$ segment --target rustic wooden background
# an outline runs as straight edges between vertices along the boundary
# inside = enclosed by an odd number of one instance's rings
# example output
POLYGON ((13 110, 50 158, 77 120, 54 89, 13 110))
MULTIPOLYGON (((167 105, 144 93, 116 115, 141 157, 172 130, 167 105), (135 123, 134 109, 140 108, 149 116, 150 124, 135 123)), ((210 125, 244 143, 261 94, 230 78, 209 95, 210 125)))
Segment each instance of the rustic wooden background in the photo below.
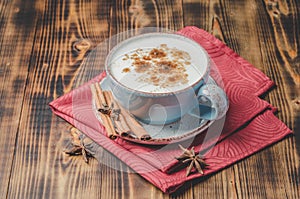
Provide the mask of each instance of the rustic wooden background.
MULTIPOLYGON (((127 198, 283 198, 300 198, 300 175, 299 164, 300 142, 300 38, 300 2, 296 0, 133 0, 5 0, 0 0, 0 130, 0 198, 127 198), (53 115, 47 104, 100 72, 104 67, 96 64, 83 68, 85 58, 98 43, 115 34, 130 29, 145 27, 163 27, 173 30, 178 30, 188 25, 195 25, 213 34, 275 81, 277 85, 265 98, 279 109, 278 117, 295 132, 295 136, 291 136, 265 150, 219 172, 201 183, 197 182, 188 183, 184 189, 174 195, 166 195, 136 174, 125 172, 131 170, 103 149, 102 158, 119 169, 113 169, 92 159, 88 165, 79 157, 69 157, 62 152, 70 144, 69 126, 61 119, 53 115)), ((104 50, 103 57, 108 53, 104 50)))

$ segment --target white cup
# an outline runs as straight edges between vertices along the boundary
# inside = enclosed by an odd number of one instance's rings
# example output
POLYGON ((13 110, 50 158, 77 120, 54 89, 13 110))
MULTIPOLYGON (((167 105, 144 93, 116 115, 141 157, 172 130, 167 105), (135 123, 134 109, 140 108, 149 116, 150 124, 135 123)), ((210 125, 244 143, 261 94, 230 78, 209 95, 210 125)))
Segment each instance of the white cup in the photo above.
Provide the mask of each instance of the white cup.
POLYGON ((196 117, 209 120, 215 120, 223 117, 228 109, 228 102, 226 94, 221 88, 214 84, 207 84, 210 71, 210 60, 208 55, 204 49, 196 42, 188 38, 181 35, 169 33, 148 33, 141 35, 132 37, 120 43, 112 49, 106 59, 105 65, 110 88, 116 101, 138 119, 144 122, 158 125, 171 123, 179 119, 185 114, 190 114, 196 117), (149 56, 154 49, 166 53, 161 57, 149 56), (142 63, 141 67, 149 67, 144 70, 144 68, 137 68, 137 63, 142 63), (170 81, 174 77, 178 77, 175 83, 170 81), (166 71, 159 67, 166 67, 166 71), (169 63, 166 66, 160 63, 169 63), (174 68, 170 63, 175 63, 174 68))

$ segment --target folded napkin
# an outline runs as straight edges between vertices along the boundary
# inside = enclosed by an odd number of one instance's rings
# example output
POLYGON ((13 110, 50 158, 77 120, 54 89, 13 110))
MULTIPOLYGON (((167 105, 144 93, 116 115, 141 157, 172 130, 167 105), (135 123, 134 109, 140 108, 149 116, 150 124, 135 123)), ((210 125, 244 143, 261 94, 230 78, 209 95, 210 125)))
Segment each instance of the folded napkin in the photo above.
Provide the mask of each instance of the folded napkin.
MULTIPOLYGON (((223 83, 230 102, 230 107, 226 116, 223 130, 221 134, 215 133, 214 129, 218 127, 218 122, 214 123, 207 132, 200 134, 193 139, 185 141, 181 144, 185 146, 194 146, 195 151, 204 152, 205 162, 210 165, 204 170, 204 174, 195 172, 186 177, 186 169, 180 169, 174 170, 180 163, 174 158, 180 156, 182 152, 178 146, 178 143, 164 146, 148 145, 136 144, 118 137, 117 139, 112 140, 106 136, 105 129, 96 117, 92 105, 92 94, 89 85, 96 82, 100 82, 105 76, 105 72, 101 74, 82 86, 59 98, 50 103, 53 112, 67 121, 80 130, 98 144, 113 154, 142 176, 147 180, 165 192, 169 193, 173 192, 186 182, 193 179, 202 177, 215 172, 240 160, 280 140, 292 132, 290 129, 272 114, 276 109, 272 107, 269 103, 258 97, 263 94, 275 84, 260 71, 238 55, 216 38, 205 31, 194 27, 187 27, 177 32, 188 37, 199 43, 208 53, 222 78, 223 83)), ((210 74, 214 77, 214 71, 210 74)))

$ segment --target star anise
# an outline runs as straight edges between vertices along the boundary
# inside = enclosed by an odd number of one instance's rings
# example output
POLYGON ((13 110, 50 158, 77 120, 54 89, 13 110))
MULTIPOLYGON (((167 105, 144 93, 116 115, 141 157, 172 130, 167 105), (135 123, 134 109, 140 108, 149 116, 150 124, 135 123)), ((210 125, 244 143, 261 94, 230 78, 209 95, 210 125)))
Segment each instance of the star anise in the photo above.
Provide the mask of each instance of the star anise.
POLYGON ((86 148, 84 144, 83 139, 79 136, 81 135, 78 129, 74 128, 71 128, 72 143, 73 147, 69 150, 65 151, 65 153, 71 156, 75 156, 82 155, 85 162, 88 163, 88 157, 92 157, 92 155, 86 148))
POLYGON ((199 154, 196 154, 193 146, 190 150, 189 150, 185 148, 180 145, 179 144, 180 149, 184 152, 183 153, 181 156, 175 158, 184 164, 188 164, 189 162, 189 166, 187 168, 186 172, 186 176, 190 175, 191 172, 194 167, 200 174, 203 174, 203 171, 208 164, 205 163, 204 158, 204 157, 199 154))

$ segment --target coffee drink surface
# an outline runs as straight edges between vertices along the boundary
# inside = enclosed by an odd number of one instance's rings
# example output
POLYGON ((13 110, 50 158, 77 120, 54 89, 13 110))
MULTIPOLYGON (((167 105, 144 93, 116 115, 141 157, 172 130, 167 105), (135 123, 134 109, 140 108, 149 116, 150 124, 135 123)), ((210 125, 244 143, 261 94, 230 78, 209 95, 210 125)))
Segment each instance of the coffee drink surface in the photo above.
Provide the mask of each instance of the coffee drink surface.
POLYGON ((150 93, 166 93, 179 91, 192 86, 199 82, 199 81, 209 68, 208 58, 199 46, 192 44, 189 46, 180 45, 180 41, 176 43, 172 43, 172 38, 163 40, 166 42, 159 43, 153 39, 154 44, 149 45, 149 41, 141 40, 139 45, 134 46, 138 48, 131 49, 125 48, 123 53, 117 51, 113 56, 109 68, 112 76, 124 86, 130 89, 150 93))

